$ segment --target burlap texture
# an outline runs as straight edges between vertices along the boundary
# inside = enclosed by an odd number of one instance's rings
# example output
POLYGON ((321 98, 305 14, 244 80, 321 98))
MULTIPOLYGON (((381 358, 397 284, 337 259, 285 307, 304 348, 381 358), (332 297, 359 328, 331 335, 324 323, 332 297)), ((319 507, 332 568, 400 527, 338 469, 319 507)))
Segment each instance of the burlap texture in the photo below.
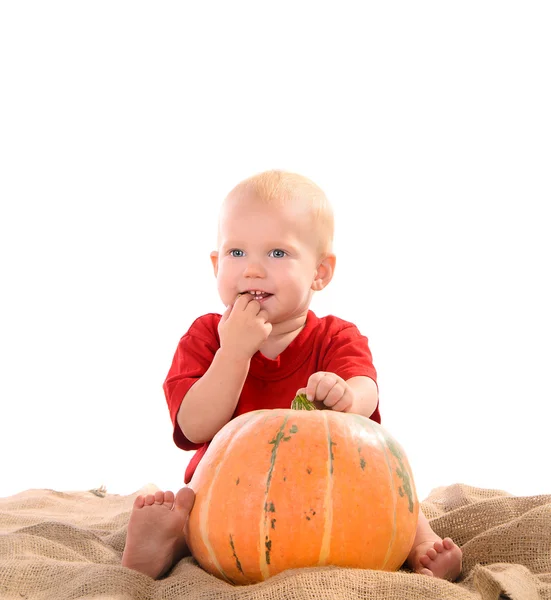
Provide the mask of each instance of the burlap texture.
MULTIPOLYGON (((433 491, 421 505, 436 532, 443 536, 451 536, 462 547, 464 554, 464 571, 460 580, 454 584, 404 571, 393 573, 334 568, 303 569, 285 572, 263 583, 245 587, 233 587, 203 572, 191 558, 184 559, 164 578, 158 582, 120 566, 126 533, 126 526, 135 496, 120 496, 90 492, 62 493, 49 490, 32 490, 0 500, 0 599, 121 599, 260 600, 314 600, 389 599, 393 600, 474 599, 495 600, 506 597, 516 600, 551 599, 551 496, 515 497, 505 492, 455 485, 433 491)), ((148 486, 138 493, 155 491, 155 486, 148 486)))

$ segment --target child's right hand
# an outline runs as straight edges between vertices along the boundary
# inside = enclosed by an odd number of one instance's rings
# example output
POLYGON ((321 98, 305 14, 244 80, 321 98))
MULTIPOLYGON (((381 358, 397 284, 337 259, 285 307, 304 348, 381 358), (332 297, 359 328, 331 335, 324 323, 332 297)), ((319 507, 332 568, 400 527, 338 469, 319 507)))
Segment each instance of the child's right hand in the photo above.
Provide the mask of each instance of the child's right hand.
POLYGON ((261 309, 260 303, 252 298, 251 294, 241 294, 232 305, 228 306, 219 323, 218 328, 221 349, 229 352, 239 358, 244 358, 248 360, 256 353, 271 333, 272 324, 267 321, 268 313, 261 309))

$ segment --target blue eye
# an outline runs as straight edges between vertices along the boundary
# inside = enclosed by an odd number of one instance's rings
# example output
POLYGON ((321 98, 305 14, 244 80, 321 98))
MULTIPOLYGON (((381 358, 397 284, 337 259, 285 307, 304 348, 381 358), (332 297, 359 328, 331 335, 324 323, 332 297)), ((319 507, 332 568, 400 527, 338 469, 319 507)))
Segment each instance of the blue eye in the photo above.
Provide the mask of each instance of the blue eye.
POLYGON ((275 249, 270 252, 270 256, 271 256, 275 258, 283 258, 287 253, 284 251, 280 249, 275 249))
POLYGON ((244 256, 244 252, 242 250, 238 249, 234 249, 229 251, 229 255, 235 257, 240 257, 244 256))

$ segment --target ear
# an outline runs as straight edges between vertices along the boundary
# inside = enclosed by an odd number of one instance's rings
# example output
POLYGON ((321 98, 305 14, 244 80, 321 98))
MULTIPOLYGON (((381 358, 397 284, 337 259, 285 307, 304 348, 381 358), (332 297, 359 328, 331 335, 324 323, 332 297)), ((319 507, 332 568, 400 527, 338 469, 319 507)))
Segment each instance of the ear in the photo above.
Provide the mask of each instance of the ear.
POLYGON ((218 251, 212 251, 210 254, 210 258, 212 263, 215 277, 217 276, 218 270, 218 258, 219 254, 218 251))
POLYGON ((320 291, 329 284, 333 277, 336 264, 336 256, 333 254, 327 254, 321 261, 317 267, 311 289, 315 291, 320 291))

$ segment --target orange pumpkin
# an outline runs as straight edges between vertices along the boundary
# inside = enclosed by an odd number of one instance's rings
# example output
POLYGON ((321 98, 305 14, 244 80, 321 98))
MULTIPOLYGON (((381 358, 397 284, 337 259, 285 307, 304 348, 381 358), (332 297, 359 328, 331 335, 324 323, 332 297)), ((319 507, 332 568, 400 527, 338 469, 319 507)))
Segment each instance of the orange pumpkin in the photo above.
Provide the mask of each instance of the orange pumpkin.
POLYGON ((218 432, 196 470, 189 486, 196 492, 196 500, 188 522, 187 539, 194 558, 206 571, 231 583, 244 584, 258 582, 289 568, 329 565, 394 571, 402 565, 411 549, 417 524, 418 504, 412 474, 403 450, 384 428, 367 418, 353 414, 322 410, 273 409, 249 412, 234 419, 218 432))

